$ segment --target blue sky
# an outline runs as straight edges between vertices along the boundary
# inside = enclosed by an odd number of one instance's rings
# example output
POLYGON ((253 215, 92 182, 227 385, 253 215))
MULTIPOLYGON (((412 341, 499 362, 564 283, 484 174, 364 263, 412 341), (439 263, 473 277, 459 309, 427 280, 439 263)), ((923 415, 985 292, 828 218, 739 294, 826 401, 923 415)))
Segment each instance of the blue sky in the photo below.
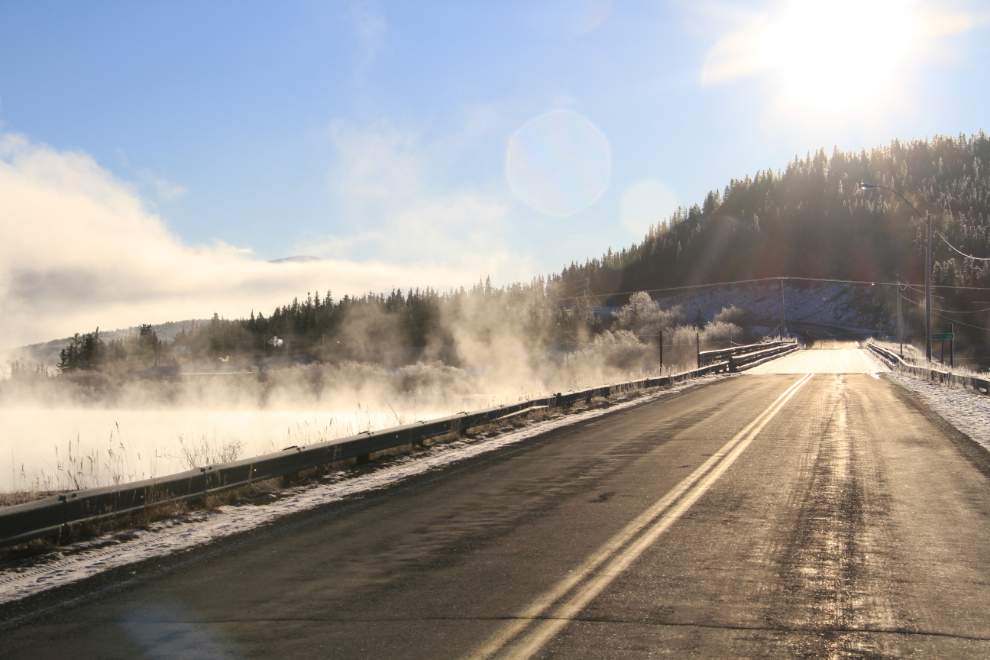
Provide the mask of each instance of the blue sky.
POLYGON ((489 275, 498 283, 523 280, 637 241, 678 206, 702 202, 705 192, 821 147, 857 150, 900 140, 987 130, 990 10, 982 2, 627 2, 602 0, 499 2, 2 2, 0 11, 0 177, 5 188, 28 192, 5 203, 2 289, 5 343, 45 339, 98 324, 105 327, 221 313, 236 317, 319 287, 339 295, 397 287, 463 285, 489 275), (257 270, 264 261, 299 254, 324 257, 325 264, 271 273, 257 270), (50 247, 54 236, 63 232, 88 258, 50 247), (175 284, 177 270, 189 273, 187 282, 175 284))

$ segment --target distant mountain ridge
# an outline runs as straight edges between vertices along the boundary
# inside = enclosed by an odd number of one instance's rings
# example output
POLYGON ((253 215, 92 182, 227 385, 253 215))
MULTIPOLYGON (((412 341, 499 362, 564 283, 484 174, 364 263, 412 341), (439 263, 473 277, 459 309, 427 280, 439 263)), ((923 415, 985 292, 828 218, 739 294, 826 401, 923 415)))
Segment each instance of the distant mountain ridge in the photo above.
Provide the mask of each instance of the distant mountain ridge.
MULTIPOLYGON (((31 364, 42 363, 49 367, 53 368, 59 363, 59 352, 70 344, 72 337, 63 338, 24 346, 7 350, 2 358, 6 361, 16 359, 31 364)), ((189 332, 193 324, 210 324, 210 319, 190 319, 150 325, 160 339, 170 341, 182 332, 189 332)), ((109 331, 100 330, 100 338, 107 342, 113 339, 121 339, 138 333, 140 325, 109 331)))

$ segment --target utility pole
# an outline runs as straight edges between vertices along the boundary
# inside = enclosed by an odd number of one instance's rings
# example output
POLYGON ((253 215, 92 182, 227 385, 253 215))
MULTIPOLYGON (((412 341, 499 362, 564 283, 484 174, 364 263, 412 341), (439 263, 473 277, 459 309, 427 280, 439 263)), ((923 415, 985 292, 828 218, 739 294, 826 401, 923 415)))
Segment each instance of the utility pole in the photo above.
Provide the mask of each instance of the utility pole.
POLYGON ((925 280, 926 302, 926 358, 929 363, 932 359, 932 341, 931 318, 931 283, 932 261, 932 231, 931 214, 928 212, 926 221, 927 227, 927 239, 926 262, 925 280))
POLYGON ((663 359, 663 333, 661 329, 659 332, 659 353, 660 361, 661 373, 662 375, 663 359))
POLYGON ((784 286, 784 279, 782 276, 780 279, 781 305, 781 312, 780 335, 780 340, 783 341, 785 334, 785 309, 784 286))
POLYGON ((900 355, 903 359, 903 323, 902 312, 901 289, 899 281, 896 288, 897 302, 898 334, 900 345, 900 355))
POLYGON ((953 355, 954 333, 953 327, 954 323, 949 323, 949 333, 951 337, 949 341, 950 345, 950 368, 954 368, 953 355))
POLYGON ((700 361, 700 333, 696 332, 696 360, 697 368, 701 368, 700 361))
POLYGON ((926 359, 930 362, 932 358, 931 308, 931 286, 932 254, 932 234, 931 213, 927 213, 927 218, 922 218, 921 214, 902 194, 891 188, 864 182, 860 182, 860 189, 864 190, 873 189, 883 189, 895 194, 903 200, 919 218, 925 219, 927 230, 926 265, 925 279, 926 301, 926 359))

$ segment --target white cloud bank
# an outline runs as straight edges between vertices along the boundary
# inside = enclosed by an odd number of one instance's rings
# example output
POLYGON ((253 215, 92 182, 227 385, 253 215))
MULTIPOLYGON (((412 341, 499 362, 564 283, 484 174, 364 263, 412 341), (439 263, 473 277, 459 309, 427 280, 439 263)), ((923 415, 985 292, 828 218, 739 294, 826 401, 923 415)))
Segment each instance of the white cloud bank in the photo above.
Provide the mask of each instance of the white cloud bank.
MULTIPOLYGON (((0 134, 0 349, 71 335, 76 332, 211 316, 215 311, 229 318, 245 316, 253 309, 268 314, 272 308, 310 291, 331 289, 335 295, 391 290, 391 286, 435 286, 443 288, 473 282, 483 273, 471 268, 402 261, 404 265, 374 261, 356 262, 333 258, 317 263, 270 264, 257 259, 247 250, 220 243, 190 249, 168 230, 160 218, 149 212, 133 186, 114 177, 85 154, 61 152, 16 135, 0 134)), ((435 208, 428 214, 436 218, 442 209, 435 208)))

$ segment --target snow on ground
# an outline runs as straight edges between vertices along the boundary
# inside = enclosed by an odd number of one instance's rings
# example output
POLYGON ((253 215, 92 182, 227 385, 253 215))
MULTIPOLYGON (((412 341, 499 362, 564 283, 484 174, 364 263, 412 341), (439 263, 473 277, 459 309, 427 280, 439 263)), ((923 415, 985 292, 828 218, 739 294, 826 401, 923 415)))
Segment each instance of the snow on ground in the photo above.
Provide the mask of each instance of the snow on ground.
MULTIPOLYGON (((905 373, 887 370, 886 377, 912 391, 937 414, 947 421, 960 431, 990 451, 990 396, 967 389, 953 387, 917 378, 905 373)), ((869 359, 880 366, 884 363, 871 352, 867 351, 869 359)))
POLYGON ((527 427, 492 438, 464 440, 435 446, 423 452, 399 457, 378 469, 351 477, 342 472, 331 476, 328 483, 297 488, 282 493, 282 498, 268 505, 223 506, 216 512, 201 512, 152 524, 147 531, 138 529, 106 535, 98 539, 66 546, 51 555, 40 558, 35 565, 0 571, 0 603, 10 602, 95 575, 108 570, 181 551, 231 535, 255 529, 281 516, 308 510, 360 493, 392 486, 405 479, 440 469, 457 462, 503 448, 549 431, 644 403, 661 400, 687 388, 705 384, 731 376, 713 375, 679 383, 669 389, 656 391, 645 396, 613 405, 607 409, 600 408, 567 415, 559 414, 546 421, 530 423, 527 427))
MULTIPOLYGON (((836 283, 816 283, 812 284, 788 282, 784 286, 785 310, 787 320, 829 324, 855 328, 875 328, 877 322, 886 322, 888 315, 876 299, 877 287, 836 283)), ((688 320, 694 321, 699 309, 706 321, 724 307, 734 305, 745 312, 750 312, 753 320, 779 321, 781 308, 780 286, 777 282, 720 286, 657 299, 663 309, 682 304, 688 320)))
POLYGON ((934 382, 915 378, 909 375, 898 372, 891 372, 887 377, 915 393, 936 413, 955 427, 990 451, 990 396, 977 393, 972 390, 954 388, 934 382))
MULTIPOLYGON (((954 366, 950 367, 948 363, 949 358, 947 351, 942 356, 943 348, 940 341, 933 341, 933 358, 930 362, 926 360, 924 346, 920 347, 907 343, 903 344, 903 358, 907 363, 922 367, 955 374, 962 376, 972 376, 980 378, 987 378, 987 372, 982 370, 980 363, 986 361, 985 357, 968 358, 956 357, 954 366), (945 361, 943 364, 942 357, 945 361)), ((875 341, 880 346, 896 354, 901 354, 901 344, 895 341, 884 341, 875 341)))
POLYGON ((744 372, 748 374, 797 374, 818 373, 841 374, 867 374, 890 370, 881 362, 872 360, 866 354, 869 349, 847 348, 840 349, 808 350, 797 350, 785 356, 758 366, 744 372))

